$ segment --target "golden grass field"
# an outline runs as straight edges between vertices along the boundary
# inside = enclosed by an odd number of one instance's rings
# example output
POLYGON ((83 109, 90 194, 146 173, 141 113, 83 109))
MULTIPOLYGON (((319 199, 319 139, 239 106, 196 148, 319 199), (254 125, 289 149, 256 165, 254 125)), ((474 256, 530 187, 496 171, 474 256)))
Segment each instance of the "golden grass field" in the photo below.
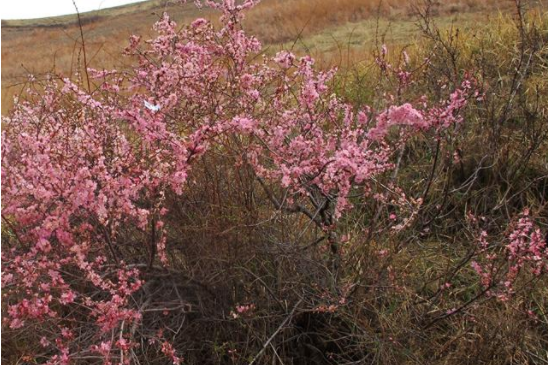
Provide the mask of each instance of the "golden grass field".
MULTIPOLYGON (((413 42, 419 34, 415 23, 414 10, 420 0, 264 0, 245 17, 245 28, 260 39, 270 52, 284 48, 291 48, 298 53, 310 53, 319 60, 320 65, 327 65, 359 62, 370 57, 370 49, 381 36, 386 43, 404 45, 413 42)), ((82 64, 82 47, 77 17, 75 15, 33 20, 18 20, 2 21, 2 115, 6 114, 12 104, 13 97, 22 91, 28 74, 38 76, 51 71, 66 76, 73 74, 82 64)), ((208 9, 197 9, 192 2, 182 5, 166 0, 152 0, 146 2, 82 14, 82 20, 88 65, 97 68, 125 68, 121 50, 126 46, 129 35, 138 34, 147 38, 153 36, 152 25, 165 10, 181 25, 197 17, 214 19, 216 14, 208 9)), ((434 8, 440 23, 449 26, 456 23, 460 27, 478 27, 487 19, 498 14, 511 11, 512 0, 442 0, 434 8)))

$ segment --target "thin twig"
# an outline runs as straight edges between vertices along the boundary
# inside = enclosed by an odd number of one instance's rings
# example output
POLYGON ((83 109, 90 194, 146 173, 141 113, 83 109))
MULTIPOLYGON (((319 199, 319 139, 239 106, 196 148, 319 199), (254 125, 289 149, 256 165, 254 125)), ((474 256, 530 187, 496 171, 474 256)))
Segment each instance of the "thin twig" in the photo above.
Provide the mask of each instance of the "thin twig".
POLYGON ((88 89, 88 92, 91 92, 91 89, 89 77, 87 69, 88 64, 87 61, 86 50, 84 36, 82 24, 80 14, 75 0, 72 0, 73 4, 75 9, 76 9, 76 14, 78 19, 78 23, 80 32, 84 62, 84 72, 86 76, 87 85, 88 89))
POLYGON ((297 308, 301 303, 304 300, 301 298, 295 305, 292 310, 291 312, 280 325, 277 329, 272 335, 265 343, 262 348, 249 364, 249 365, 253 365, 262 355, 271 342, 276 336, 283 328, 286 324, 293 316, 297 308))

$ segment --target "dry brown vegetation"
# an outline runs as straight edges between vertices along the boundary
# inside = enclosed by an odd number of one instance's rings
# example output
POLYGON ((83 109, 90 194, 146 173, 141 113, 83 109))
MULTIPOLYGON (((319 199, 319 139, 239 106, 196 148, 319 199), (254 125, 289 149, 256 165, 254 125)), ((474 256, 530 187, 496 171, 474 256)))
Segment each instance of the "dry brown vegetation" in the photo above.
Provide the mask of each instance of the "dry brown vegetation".
MULTIPOLYGON (((306 51, 321 59, 329 59, 328 63, 337 62, 340 51, 339 40, 332 37, 341 27, 351 30, 341 35, 345 37, 354 31, 354 26, 361 26, 371 39, 376 27, 375 19, 382 17, 384 29, 393 24, 406 24, 398 34, 402 41, 410 42, 409 32, 415 30, 412 26, 414 7, 421 2, 411 0, 264 0, 249 13, 245 21, 245 27, 263 42, 278 48, 285 45, 291 47, 293 42, 299 43, 301 50, 306 51), (307 39, 319 44, 323 42, 329 46, 310 51, 307 39)), ((76 16, 65 16, 56 18, 22 21, 2 21, 2 115, 11 107, 13 97, 22 91, 27 74, 39 75, 52 71, 67 76, 77 71, 82 63, 81 42, 76 16)), ((197 17, 214 18, 214 13, 206 9, 197 9, 194 4, 176 5, 172 1, 154 0, 148 2, 83 14, 82 19, 88 63, 95 68, 124 67, 124 59, 120 57, 120 50, 127 45, 128 36, 138 33, 146 38, 153 34, 152 25, 165 10, 181 24, 197 17)), ((437 3, 434 9, 438 16, 460 14, 461 20, 476 19, 487 14, 508 8, 512 1, 480 0, 450 0, 437 3)), ((346 56, 362 57, 364 48, 362 42, 346 56)), ((359 33, 351 39, 360 39, 359 33)))
MULTIPOLYGON (((257 35, 263 41, 269 43, 276 43, 296 40, 299 36, 307 36, 329 28, 352 22, 358 22, 362 20, 374 18, 378 16, 396 21, 407 19, 415 13, 415 9, 422 2, 414 0, 386 0, 382 1, 370 0, 274 0, 260 3, 248 17, 246 24, 252 33, 257 35)), ((483 0, 450 0, 437 2, 434 9, 437 15, 486 10, 508 9, 509 1, 483 0)))
MULTIPOLYGON (((28 74, 39 75, 51 71, 68 76, 78 70, 78 66, 82 61, 80 32, 75 16, 32 21, 2 21, 2 114, 6 113, 12 103, 13 96, 20 92, 28 74)), ((187 6, 162 6, 160 1, 154 1, 146 8, 134 5, 130 7, 133 11, 114 11, 109 9, 98 12, 84 14, 82 18, 88 62, 92 67, 99 68, 123 67, 124 60, 121 56, 121 50, 126 46, 129 36, 133 34, 141 34, 145 37, 153 34, 152 25, 166 9, 177 19, 187 20, 200 16, 204 11, 197 10, 191 3, 187 6)))

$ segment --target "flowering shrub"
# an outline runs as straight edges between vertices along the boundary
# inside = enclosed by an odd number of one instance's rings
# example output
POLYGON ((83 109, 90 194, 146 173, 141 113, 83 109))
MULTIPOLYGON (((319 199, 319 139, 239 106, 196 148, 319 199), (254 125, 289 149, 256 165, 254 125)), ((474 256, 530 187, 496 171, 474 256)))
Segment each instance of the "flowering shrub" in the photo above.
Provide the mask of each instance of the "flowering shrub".
POLYGON ((505 241, 501 246, 488 243, 488 235, 486 231, 481 231, 478 244, 483 264, 473 260, 471 265, 481 279, 481 285, 488 296, 493 296, 502 301, 508 301, 516 291, 516 282, 522 272, 528 273, 537 278, 548 272, 548 252, 545 239, 540 230, 531 219, 529 210, 525 209, 515 223, 510 226, 510 231, 506 234, 505 241))
MULTIPOLYGON (((412 212, 396 230, 408 225, 422 204, 421 198, 408 200, 398 187, 386 188, 397 197, 389 201, 384 194, 372 194, 378 178, 394 168, 393 154, 414 134, 431 131, 434 136, 462 121, 460 113, 473 89, 467 80, 446 101, 393 104, 378 112, 369 108, 357 110, 333 94, 330 83, 336 71, 315 71, 313 59, 283 51, 272 57, 262 57, 260 41, 244 33, 240 26, 244 10, 254 4, 249 0, 240 5, 228 0, 221 3, 205 2, 223 12, 219 31, 202 18, 180 29, 166 14, 154 25, 159 37, 145 42, 134 36, 123 53, 135 61, 132 71, 87 71, 98 87, 89 91, 68 79, 48 78, 40 92, 29 88, 27 101, 19 102, 11 115, 3 120, 6 127, 2 137, 2 165, 3 221, 7 238, 2 255, 3 266, 2 285, 6 311, 5 324, 12 329, 38 328, 35 333, 49 364, 67 364, 95 356, 105 363, 133 363, 145 332, 150 344, 174 364, 182 362, 182 356, 166 337, 153 330, 138 332, 152 297, 138 303, 136 299, 147 284, 142 275, 157 269, 159 263, 170 266, 166 195, 185 195, 192 166, 212 148, 236 157, 239 164, 249 166, 275 210, 303 215, 324 234, 330 245, 329 258, 336 272, 340 267, 340 242, 337 235, 337 223, 353 206, 352 201, 371 196, 381 204, 390 204, 412 212), (125 239, 130 231, 134 240, 125 239)), ((514 271, 524 266, 521 258, 536 262, 542 246, 525 220, 519 233, 515 233, 508 248, 514 271)), ((235 316, 252 314, 258 309, 254 304, 237 306, 235 316)), ((334 313, 339 305, 317 306, 315 311, 334 313)), ((161 312, 167 316, 176 308, 165 302, 161 312)), ((412 77, 399 71, 404 84, 412 77)), ((477 264, 478 274, 486 270, 477 264)), ((390 220, 400 219, 392 212, 390 220)))

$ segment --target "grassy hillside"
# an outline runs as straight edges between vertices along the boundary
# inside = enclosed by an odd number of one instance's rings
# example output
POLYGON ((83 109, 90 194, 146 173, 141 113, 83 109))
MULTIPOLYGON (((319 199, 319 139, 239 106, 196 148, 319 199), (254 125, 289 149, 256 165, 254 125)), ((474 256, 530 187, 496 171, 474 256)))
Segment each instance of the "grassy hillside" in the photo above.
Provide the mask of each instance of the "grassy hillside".
MULTIPOLYGON (((414 25, 414 0, 388 0, 381 2, 373 0, 265 0, 249 13, 244 25, 263 42, 271 46, 270 50, 278 49, 282 46, 308 52, 328 63, 338 62, 343 48, 350 49, 361 57, 369 50, 376 33, 377 26, 387 37, 387 42, 412 42, 413 36, 418 34, 414 25), (379 24, 374 20, 378 17, 382 18, 379 24)), ((6 113, 12 103, 13 96, 20 92, 29 73, 39 75, 52 70, 66 76, 74 73, 83 62, 80 34, 76 15, 41 19, 2 21, 2 60, 2 114, 6 113)), ((124 59, 120 57, 120 50, 126 46, 129 35, 138 34, 148 37, 153 34, 152 25, 165 10, 177 21, 183 23, 198 17, 214 18, 214 13, 208 9, 198 9, 191 3, 182 5, 166 0, 152 0, 145 2, 81 14, 88 64, 96 68, 124 67, 124 59)), ((442 2, 434 7, 438 16, 443 17, 445 23, 458 22, 459 26, 481 24, 477 20, 498 12, 507 10, 512 1, 498 1, 490 0, 472 1, 452 0, 442 2)))
MULTIPOLYGON (((19 20, 2 21, 2 114, 5 114, 11 104, 12 97, 19 92, 27 74, 39 75, 49 71, 53 71, 67 76, 74 73, 81 62, 82 52, 80 33, 76 16, 58 17, 34 20, 19 20)), ((201 11, 192 4, 184 6, 168 6, 166 1, 155 0, 121 7, 82 14, 82 19, 88 63, 97 68, 123 67, 120 51, 126 44, 129 36, 136 33, 146 36, 152 34, 152 25, 164 11, 168 11, 178 19, 189 19, 204 15, 205 11, 201 11)))

